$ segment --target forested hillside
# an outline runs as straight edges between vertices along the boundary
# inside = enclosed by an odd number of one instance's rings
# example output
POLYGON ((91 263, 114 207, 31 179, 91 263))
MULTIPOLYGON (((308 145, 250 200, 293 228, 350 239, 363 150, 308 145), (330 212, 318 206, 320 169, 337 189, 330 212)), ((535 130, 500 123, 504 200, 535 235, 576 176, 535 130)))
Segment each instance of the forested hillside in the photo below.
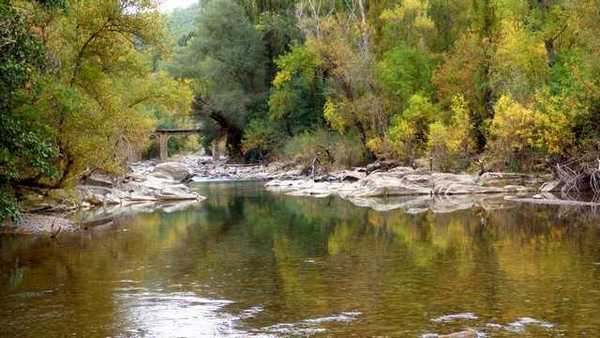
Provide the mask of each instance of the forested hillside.
POLYGON ((154 127, 200 123, 205 129, 202 141, 226 140, 230 159, 250 161, 289 160, 306 163, 317 158, 322 165, 341 167, 362 164, 377 160, 393 160, 410 165, 430 165, 442 171, 485 170, 545 171, 556 163, 585 155, 595 159, 600 138, 600 8, 597 0, 280 0, 204 0, 189 8, 161 14, 153 0, 3 0, 0 7, 0 218, 17 213, 12 192, 15 185, 64 187, 95 171, 119 172, 127 161, 148 151, 154 127))
POLYGON ((395 0, 367 1, 303 0, 293 1, 211 0, 203 2, 198 11, 195 29, 189 38, 178 40, 185 44, 168 67, 174 76, 192 80, 194 85, 194 112, 214 129, 214 137, 227 137, 231 155, 259 160, 276 158, 307 160, 319 155, 322 162, 351 165, 375 159, 393 159, 410 164, 420 159, 431 160, 438 170, 460 170, 474 168, 521 170, 547 170, 552 163, 586 152, 597 152, 600 115, 599 66, 600 26, 598 1, 528 0, 395 0))

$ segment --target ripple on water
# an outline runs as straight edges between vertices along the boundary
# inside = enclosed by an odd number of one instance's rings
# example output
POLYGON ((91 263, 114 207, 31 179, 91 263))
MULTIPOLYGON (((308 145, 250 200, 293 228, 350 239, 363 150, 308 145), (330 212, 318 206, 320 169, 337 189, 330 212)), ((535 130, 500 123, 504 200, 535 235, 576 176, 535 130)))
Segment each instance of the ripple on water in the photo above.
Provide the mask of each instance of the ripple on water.
POLYGON ((351 311, 349 312, 343 312, 329 316, 306 319, 295 323, 281 323, 262 328, 260 331, 265 333, 291 335, 309 335, 326 332, 328 330, 320 326, 322 324, 335 322, 344 323, 348 323, 357 319, 362 313, 357 311, 351 311))
MULTIPOLYGON (((549 330, 550 329, 554 328, 554 324, 541 320, 529 317, 519 317, 516 321, 506 324, 489 323, 485 324, 485 328, 478 328, 472 329, 476 337, 486 337, 486 333, 482 330, 505 330, 514 333, 521 333, 525 331, 527 327, 534 326, 549 330)), ((432 319, 433 322, 440 323, 446 323, 464 320, 476 320, 480 318, 477 315, 471 312, 464 313, 458 313, 445 315, 432 319)), ((427 333, 420 336, 424 338, 446 337, 437 333, 427 333)))
POLYGON ((475 314, 470 312, 465 312, 467 313, 461 313, 444 315, 436 318, 432 319, 433 322, 441 323, 442 322, 448 322, 460 320, 475 320, 479 318, 475 314))
POLYGON ((247 319, 255 317, 255 316, 264 311, 264 307, 261 305, 257 305, 244 310, 240 313, 239 318, 240 319, 247 319))
POLYGON ((502 327, 509 331, 519 333, 525 330, 527 326, 536 326, 541 327, 546 329, 550 329, 554 327, 554 325, 548 322, 528 317, 522 317, 517 320, 502 327))
POLYGON ((139 293, 122 293, 117 295, 117 301, 122 309, 121 313, 124 330, 135 330, 145 336, 160 337, 196 337, 200 333, 208 337, 219 336, 240 337, 245 334, 235 328, 235 322, 238 318, 222 310, 225 306, 233 303, 233 301, 222 299, 212 299, 199 297, 191 292, 175 292, 171 293, 153 292, 148 291, 139 293))

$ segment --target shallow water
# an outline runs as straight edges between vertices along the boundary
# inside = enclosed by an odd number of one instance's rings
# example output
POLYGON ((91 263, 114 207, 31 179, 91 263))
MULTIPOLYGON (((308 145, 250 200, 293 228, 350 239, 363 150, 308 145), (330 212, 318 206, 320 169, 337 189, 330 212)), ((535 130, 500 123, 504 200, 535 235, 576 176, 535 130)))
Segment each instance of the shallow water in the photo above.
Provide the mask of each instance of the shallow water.
POLYGON ((111 228, 72 236, 65 234, 58 240, 0 237, 0 337, 133 337, 362 336, 427 337, 471 328, 488 337, 513 337, 600 336, 600 222, 586 210, 520 205, 490 212, 479 208, 443 214, 410 215, 402 211, 379 212, 334 198, 318 199, 286 196, 265 192, 257 183, 236 184, 202 184, 197 187, 209 200, 181 211, 148 213, 122 219, 111 228))

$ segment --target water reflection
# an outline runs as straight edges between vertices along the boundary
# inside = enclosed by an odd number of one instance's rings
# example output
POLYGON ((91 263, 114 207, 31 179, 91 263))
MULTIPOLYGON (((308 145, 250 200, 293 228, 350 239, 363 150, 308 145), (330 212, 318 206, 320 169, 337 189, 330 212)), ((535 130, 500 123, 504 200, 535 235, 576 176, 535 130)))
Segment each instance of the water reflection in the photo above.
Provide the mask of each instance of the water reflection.
POLYGON ((200 337, 204 336, 381 335, 418 337, 426 334, 455 332, 470 328, 492 336, 600 336, 600 230, 596 219, 581 213, 565 215, 555 208, 522 206, 492 211, 478 208, 443 214, 409 214, 400 210, 380 212, 334 198, 316 199, 273 195, 248 183, 199 186, 209 200, 181 211, 165 211, 124 217, 109 230, 95 231, 61 240, 0 238, 0 263, 0 333, 7 336, 200 337))

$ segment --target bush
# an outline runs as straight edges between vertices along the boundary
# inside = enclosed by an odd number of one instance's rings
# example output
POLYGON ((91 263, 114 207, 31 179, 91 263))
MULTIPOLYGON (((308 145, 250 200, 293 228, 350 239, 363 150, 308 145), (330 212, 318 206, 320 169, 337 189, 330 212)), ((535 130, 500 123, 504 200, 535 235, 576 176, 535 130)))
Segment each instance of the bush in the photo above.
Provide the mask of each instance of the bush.
POLYGON ((248 159, 261 161, 271 154, 281 142, 284 136, 277 124, 273 121, 259 118, 260 119, 254 119, 249 122, 244 132, 242 143, 242 150, 248 159))
POLYGON ((452 115, 449 123, 444 123, 440 121, 430 124, 429 129, 429 138, 427 144, 427 148, 435 166, 444 171, 463 169, 468 167, 472 156, 475 152, 476 147, 470 115, 467 104, 462 96, 456 96, 452 101, 451 107, 452 115))
POLYGON ((311 163, 315 157, 318 157, 322 165, 339 168, 344 167, 349 167, 364 164, 366 160, 366 150, 362 145, 358 137, 354 134, 342 135, 321 129, 314 132, 308 132, 292 137, 282 148, 279 154, 280 159, 307 164, 311 163))
POLYGON ((412 96, 409 101, 406 109, 399 115, 394 118, 388 131, 387 140, 370 142, 370 146, 376 146, 378 142, 381 149, 386 152, 391 151, 391 154, 384 154, 385 157, 394 157, 402 161, 411 162, 423 155, 425 148, 429 126, 439 114, 438 108, 426 97, 417 94, 412 96))
POLYGON ((573 121, 561 98, 538 93, 535 98, 535 102, 531 108, 522 105, 508 96, 502 96, 495 106, 495 114, 490 127, 490 141, 488 147, 488 156, 495 159, 494 166, 513 169, 525 170, 538 169, 549 157, 563 154, 574 142, 574 136, 572 130, 573 121))

